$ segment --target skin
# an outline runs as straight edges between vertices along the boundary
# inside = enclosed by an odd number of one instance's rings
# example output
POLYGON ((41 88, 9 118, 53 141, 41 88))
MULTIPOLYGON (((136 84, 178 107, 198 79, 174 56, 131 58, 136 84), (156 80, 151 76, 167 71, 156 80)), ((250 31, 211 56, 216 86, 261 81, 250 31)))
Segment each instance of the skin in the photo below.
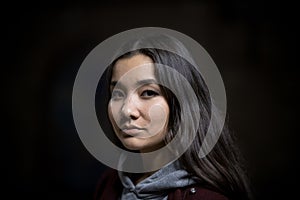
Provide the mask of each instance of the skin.
POLYGON ((169 107, 166 100, 163 95, 154 75, 154 68, 153 61, 147 56, 140 54, 128 58, 124 58, 117 61, 113 69, 110 88, 111 94, 111 98, 108 107, 109 118, 111 122, 116 135, 125 147, 131 150, 137 150, 141 152, 150 152, 158 149, 164 146, 164 138, 167 132, 167 127, 169 116, 169 107))

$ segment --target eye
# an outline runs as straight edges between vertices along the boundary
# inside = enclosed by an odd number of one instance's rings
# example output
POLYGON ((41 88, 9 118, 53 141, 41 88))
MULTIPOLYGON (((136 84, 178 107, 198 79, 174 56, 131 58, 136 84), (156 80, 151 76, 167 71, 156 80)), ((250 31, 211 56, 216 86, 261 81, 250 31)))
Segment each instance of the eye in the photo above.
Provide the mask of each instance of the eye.
POLYGON ((123 91, 118 89, 114 89, 112 92, 111 97, 112 100, 118 100, 124 98, 124 96, 125 96, 123 91))
POLYGON ((158 95, 159 95, 159 93, 153 90, 144 90, 141 94, 142 97, 147 97, 145 98, 150 97, 154 97, 158 95))

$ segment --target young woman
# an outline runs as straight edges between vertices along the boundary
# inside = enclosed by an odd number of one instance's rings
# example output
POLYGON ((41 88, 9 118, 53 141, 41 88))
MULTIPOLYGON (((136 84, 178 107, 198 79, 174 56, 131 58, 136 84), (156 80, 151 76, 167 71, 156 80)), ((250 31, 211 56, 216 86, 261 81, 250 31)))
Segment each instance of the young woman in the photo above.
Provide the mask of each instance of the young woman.
MULTIPOLYGON (((160 42, 179 50, 178 52, 187 52, 184 46, 173 38, 169 38, 167 42, 147 38, 134 41, 131 45, 133 50, 118 56, 106 70, 100 81, 96 98, 96 108, 100 124, 110 139, 117 145, 125 150, 142 154, 140 160, 130 161, 132 165, 140 163, 145 167, 156 170, 139 173, 129 173, 110 169, 102 175, 95 196, 95 200, 106 199, 210 199, 250 199, 250 192, 247 178, 243 169, 239 152, 234 143, 232 136, 225 125, 217 142, 213 148, 205 157, 201 157, 199 153, 208 129, 212 115, 216 115, 213 103, 210 99, 209 91, 201 75, 193 65, 180 55, 170 51, 156 48, 138 48, 142 42, 160 42), (168 163, 163 163, 166 154, 158 154, 150 160, 143 157, 146 153, 158 151, 166 146, 177 136, 180 136, 180 144, 170 148, 169 152, 171 156, 179 149, 185 149, 178 159, 168 163), (193 102, 192 98, 188 91, 190 89, 185 85, 180 77, 188 82, 198 103, 193 102), (197 124, 194 128, 190 123, 191 121, 197 124), (192 143, 188 142, 192 137, 192 143)), ((219 126, 217 120, 213 126, 219 126)))

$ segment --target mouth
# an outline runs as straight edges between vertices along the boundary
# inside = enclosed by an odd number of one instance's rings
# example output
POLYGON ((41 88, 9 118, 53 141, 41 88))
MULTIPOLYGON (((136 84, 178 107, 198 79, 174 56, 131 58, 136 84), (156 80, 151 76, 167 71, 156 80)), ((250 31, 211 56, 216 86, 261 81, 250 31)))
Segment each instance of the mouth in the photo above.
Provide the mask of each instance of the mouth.
POLYGON ((125 128, 121 128, 120 130, 124 135, 126 137, 135 137, 139 135, 145 130, 144 128, 134 127, 123 127, 125 128))

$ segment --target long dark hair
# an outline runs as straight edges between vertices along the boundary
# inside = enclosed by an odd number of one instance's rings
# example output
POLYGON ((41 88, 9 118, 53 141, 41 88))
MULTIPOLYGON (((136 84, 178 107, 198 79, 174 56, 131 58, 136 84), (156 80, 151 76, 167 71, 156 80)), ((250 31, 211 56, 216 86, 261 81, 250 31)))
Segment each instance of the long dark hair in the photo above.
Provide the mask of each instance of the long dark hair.
MULTIPOLYGON (((210 98, 209 91, 202 76, 191 63, 181 56, 173 52, 155 48, 135 48, 145 41, 139 40, 134 43, 134 50, 118 56, 107 69, 100 80, 96 97, 96 107, 101 102, 101 106, 107 107, 110 96, 109 88, 109 84, 112 74, 113 67, 116 61, 123 58, 128 58, 138 54, 142 54, 151 58, 155 64, 160 64, 168 66, 174 69, 182 75, 188 81, 197 97, 200 114, 200 120, 196 134, 192 143, 179 159, 183 167, 192 175, 197 177, 200 184, 205 187, 223 194, 231 199, 252 199, 247 176, 243 167, 244 162, 236 145, 233 137, 225 123, 222 132, 217 142, 212 150, 203 158, 199 158, 199 153, 203 140, 206 135, 210 120, 212 115, 216 115, 219 113, 212 113, 211 109, 214 105, 210 98)), ((178 132, 178 127, 180 122, 185 114, 182 108, 184 102, 179 103, 173 92, 166 87, 160 86, 167 101, 170 109, 170 114, 168 128, 168 132, 165 138, 166 145, 172 140, 178 132)), ((155 75, 159 81, 168 85, 172 85, 178 90, 185 90, 179 80, 169 75, 164 67, 155 67, 155 75)), ((122 146, 116 138, 108 118, 107 109, 102 109, 98 113, 99 121, 101 125, 106 132, 107 136, 113 141, 122 146)), ((176 43, 177 48, 183 48, 182 52, 187 52, 182 43, 176 43)), ((97 108, 95 109, 98 111, 101 109, 97 108)), ((171 45, 169 41, 167 45, 171 45)), ((218 121, 215 125, 218 126, 218 121)))

